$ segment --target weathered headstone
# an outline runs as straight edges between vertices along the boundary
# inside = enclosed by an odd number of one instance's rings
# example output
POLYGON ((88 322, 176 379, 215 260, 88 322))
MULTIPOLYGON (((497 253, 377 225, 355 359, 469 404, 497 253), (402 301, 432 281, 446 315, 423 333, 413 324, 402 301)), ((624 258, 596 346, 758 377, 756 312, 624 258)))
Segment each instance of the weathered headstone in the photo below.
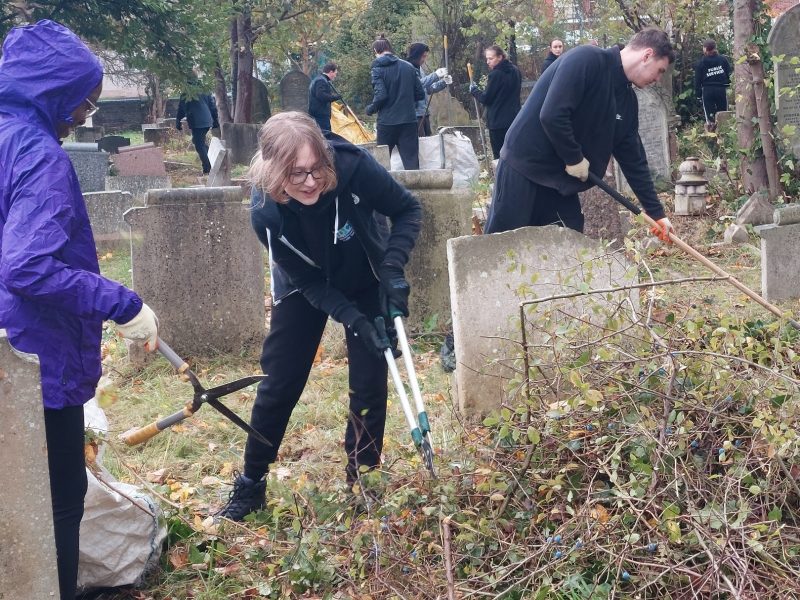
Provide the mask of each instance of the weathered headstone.
POLYGON ((412 329, 419 330, 434 317, 440 326, 446 325, 451 313, 447 258, 447 239, 468 235, 471 231, 472 204, 476 194, 470 189, 453 187, 453 170, 393 171, 392 175, 396 181, 411 191, 420 201, 422 208, 422 227, 406 271, 411 288, 409 325, 412 329))
POLYGON ((89 216, 96 246, 100 249, 112 248, 129 240, 129 228, 123 218, 123 213, 134 205, 134 196, 129 192, 116 190, 109 191, 86 193, 83 196, 89 216))
POLYGON ((260 125, 254 124, 232 123, 222 123, 222 138, 228 151, 228 157, 232 165, 249 165, 258 148, 258 133, 260 129, 260 125))
POLYGON ((208 177, 207 187, 221 187, 230 186, 230 162, 228 158, 227 150, 223 141, 216 137, 212 137, 208 152, 208 156, 211 167, 208 177))
POLYGON ((266 86, 262 81, 255 77, 251 77, 252 83, 251 112, 251 119, 253 123, 262 124, 271 117, 271 110, 269 100, 268 90, 266 86))
MULTIPOLYGON (((639 108, 639 133, 647 158, 649 169, 654 176, 666 179, 671 179, 671 167, 669 143, 668 110, 660 94, 657 90, 650 88, 641 89, 633 87, 637 96, 639 108)), ((630 193, 630 188, 618 164, 614 160, 617 188, 624 193, 630 193)))
POLYGON ((134 203, 138 205, 143 204, 146 192, 152 189, 166 189, 172 187, 171 178, 165 175, 159 176, 137 175, 129 176, 110 176, 106 178, 106 190, 117 190, 131 193, 134 199, 134 203))
POLYGON ((761 269, 762 273, 761 292, 764 298, 770 302, 800 297, 800 246, 800 224, 784 225, 773 224, 758 226, 754 228, 761 239, 761 269))
POLYGON ((769 202, 769 193, 765 190, 760 190, 753 193, 737 212, 735 224, 743 225, 747 224, 758 225, 769 224, 773 222, 773 214, 775 207, 769 202))
POLYGON ((157 146, 163 146, 167 141, 172 130, 166 127, 161 127, 157 125, 148 124, 144 124, 141 126, 144 140, 146 142, 152 143, 157 146))
POLYGON ((304 72, 297 70, 293 70, 282 77, 279 84, 281 97, 281 106, 283 111, 297 111, 306 112, 308 109, 308 92, 310 83, 310 79, 304 72))
MULTIPOLYGON (((498 234, 464 237, 449 240, 447 245, 456 363, 455 382, 459 406, 465 415, 481 414, 495 409, 512 397, 514 390, 508 390, 511 380, 519 377, 518 366, 513 363, 521 356, 520 339, 519 302, 579 289, 581 282, 587 282, 592 289, 635 282, 636 272, 618 252, 610 256, 602 244, 570 229, 556 226, 528 227, 498 234), (591 280, 587 281, 586 273, 592 273, 591 280)), ((590 302, 609 302, 604 296, 581 296, 562 305, 591 315, 590 302)), ((615 296, 610 302, 616 306, 623 296, 615 296)), ((535 322, 536 316, 528 311, 528 322, 535 322)), ((638 295, 631 293, 634 299, 638 306, 638 295)))
POLYGON ((747 243, 749 240, 749 235, 745 227, 734 223, 727 226, 723 234, 724 242, 728 244, 738 244, 747 243))
POLYGON ((431 95, 430 104, 429 103, 430 120, 432 129, 436 131, 439 127, 450 126, 472 126, 476 124, 469 114, 463 107, 459 100, 451 96, 449 89, 431 95))
MULTIPOLYGON (((620 247, 630 228, 630 220, 625 209, 597 186, 595 186, 586 191, 578 194, 584 218, 584 234, 590 238, 614 241, 614 247, 620 247)), ((603 180, 614 188, 614 182, 612 174, 607 170, 603 180)))
POLYGON ((222 352, 238 352, 245 346, 262 342, 265 331, 264 285, 262 247, 251 230, 249 203, 243 202, 241 187, 210 188, 199 187, 167 190, 151 190, 146 196, 146 207, 133 207, 125 215, 126 222, 131 226, 132 276, 133 287, 159 315, 161 336, 181 355, 199 355, 222 352))
POLYGON ((98 148, 111 154, 117 154, 120 148, 130 146, 131 144, 131 139, 123 136, 112 135, 110 136, 105 136, 97 141, 98 148))
POLYGON ((104 136, 104 129, 102 126, 96 127, 80 126, 75 129, 74 134, 75 142, 80 143, 95 143, 104 136))
POLYGON ((776 61, 775 78, 775 102, 777 110, 777 121, 779 131, 784 125, 794 126, 794 133, 790 138, 795 156, 800 156, 800 97, 797 93, 797 87, 800 83, 800 75, 797 71, 797 65, 791 61, 800 58, 800 46, 798 32, 800 28, 800 5, 795 5, 782 14, 775 22, 771 29, 767 40, 770 48, 771 56, 784 56, 780 62, 776 61))
POLYGON ((112 156, 115 174, 122 176, 141 175, 148 176, 166 176, 163 150, 152 143, 146 143, 139 145, 120 148, 118 153, 112 156))
POLYGON ((76 171, 82 192, 104 191, 105 179, 109 169, 109 154, 99 150, 97 143, 71 143, 67 142, 61 146, 67 153, 76 171))
POLYGON ((39 364, 36 356, 19 352, 12 348, 4 330, 0 328, 0 401, 4 414, 0 422, 0 454, 3 458, 3 467, 0 473, 0 529, 3 533, 4 542, 0 547, 0 598, 11 600, 42 600, 59 598, 59 591, 52 514, 52 509, 39 364))

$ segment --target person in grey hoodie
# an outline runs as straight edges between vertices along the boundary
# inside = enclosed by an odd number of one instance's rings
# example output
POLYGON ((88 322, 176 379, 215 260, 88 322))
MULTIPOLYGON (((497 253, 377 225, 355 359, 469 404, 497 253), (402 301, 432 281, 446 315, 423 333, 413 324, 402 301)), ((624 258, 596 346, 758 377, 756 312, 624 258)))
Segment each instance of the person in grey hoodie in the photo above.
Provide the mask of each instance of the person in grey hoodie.
POLYGON ((416 102, 416 112, 418 124, 418 136, 432 136, 429 111, 430 96, 445 89, 452 82, 452 78, 448 73, 447 69, 443 67, 436 69, 433 73, 427 74, 424 67, 431 48, 425 44, 417 41, 409 46, 407 52, 407 60, 416 69, 425 94, 425 98, 416 102))
POLYGON ((395 56, 390 42, 381 35, 372 45, 376 58, 371 65, 371 77, 374 94, 373 100, 366 108, 367 115, 377 114, 377 144, 388 145, 390 153, 397 147, 406 170, 419 170, 419 144, 417 130, 416 102, 425 99, 425 94, 415 68, 409 63, 395 56))

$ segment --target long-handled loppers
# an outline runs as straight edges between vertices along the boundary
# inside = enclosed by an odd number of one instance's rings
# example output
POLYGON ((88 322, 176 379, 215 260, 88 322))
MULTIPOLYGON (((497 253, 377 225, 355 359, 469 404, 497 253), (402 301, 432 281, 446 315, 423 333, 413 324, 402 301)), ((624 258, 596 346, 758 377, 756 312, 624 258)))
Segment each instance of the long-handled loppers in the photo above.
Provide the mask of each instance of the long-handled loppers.
MULTIPOLYGON (((704 256, 699 252, 672 232, 668 234, 672 243, 716 274, 724 278, 730 284, 769 311, 780 318, 787 317, 780 309, 769 302, 764 298, 740 282, 730 274, 704 256)), ((593 173, 589 172, 588 179, 591 183, 599 187, 616 201, 624 206, 635 215, 641 215, 650 226, 657 226, 656 221, 646 214, 642 212, 640 208, 611 187, 599 177, 593 173)), ((788 317, 787 322, 796 330, 800 330, 800 322, 788 317)))
MULTIPOLYGON (((415 416, 399 373, 391 348, 385 350, 384 355, 395 387, 400 398, 402 408, 408 424, 413 442, 422 455, 424 462, 432 477, 437 478, 433 461, 434 453, 431 438, 431 429, 427 413, 425 409, 416 374, 410 347, 405 331, 401 316, 393 313, 392 317, 410 386, 414 398, 417 411, 415 416)), ((387 337, 385 323, 383 317, 377 317, 375 321, 379 336, 387 337)))
POLYGON ((260 442, 271 447, 272 443, 219 400, 222 397, 265 379, 266 375, 249 376, 232 382, 211 388, 204 388, 186 362, 175 353, 164 341, 158 338, 158 350, 172 365, 180 375, 184 377, 192 384, 194 391, 193 399, 187 403, 182 410, 143 427, 131 429, 120 436, 125 443, 130 446, 136 445, 148 440, 160 432, 182 421, 191 416, 204 404, 209 404, 226 417, 260 442))

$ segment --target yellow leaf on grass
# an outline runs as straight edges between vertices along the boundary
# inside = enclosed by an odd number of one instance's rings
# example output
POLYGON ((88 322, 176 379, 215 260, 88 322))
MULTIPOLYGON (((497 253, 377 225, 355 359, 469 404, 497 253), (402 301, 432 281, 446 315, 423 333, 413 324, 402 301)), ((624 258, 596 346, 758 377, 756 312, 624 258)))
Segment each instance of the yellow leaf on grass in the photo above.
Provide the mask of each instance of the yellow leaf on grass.
POLYGON ((591 517, 599 522, 599 523, 604 524, 608 522, 610 517, 609 513, 603 505, 598 504, 591 510, 590 515, 591 517))

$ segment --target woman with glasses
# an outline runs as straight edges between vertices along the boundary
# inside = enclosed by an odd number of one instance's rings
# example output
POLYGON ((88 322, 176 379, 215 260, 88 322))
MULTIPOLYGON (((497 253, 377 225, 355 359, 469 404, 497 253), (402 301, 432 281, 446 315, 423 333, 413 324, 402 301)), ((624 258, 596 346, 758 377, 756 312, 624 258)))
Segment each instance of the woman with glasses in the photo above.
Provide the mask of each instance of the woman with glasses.
POLYGON ((244 473, 236 477, 230 499, 220 514, 232 520, 242 520, 248 513, 265 508, 266 472, 276 457, 290 417, 303 391, 328 318, 344 324, 349 364, 349 413, 344 444, 347 455, 346 478, 349 485, 356 482, 361 472, 379 465, 383 441, 387 396, 387 367, 383 353, 390 343, 376 330, 374 318, 386 314, 388 303, 407 316, 409 287, 403 272, 421 226, 421 208, 415 197, 396 182, 367 152, 330 133, 325 138, 313 119, 300 111, 276 114, 264 124, 259 135, 259 151, 251 165, 249 177, 253 187, 251 220, 256 233, 270 253, 272 305, 269 333, 263 345, 261 368, 268 377, 259 385, 250 424, 274 444, 271 448, 249 437, 244 454, 244 473), (386 216, 391 220, 391 234, 378 224, 386 216))

